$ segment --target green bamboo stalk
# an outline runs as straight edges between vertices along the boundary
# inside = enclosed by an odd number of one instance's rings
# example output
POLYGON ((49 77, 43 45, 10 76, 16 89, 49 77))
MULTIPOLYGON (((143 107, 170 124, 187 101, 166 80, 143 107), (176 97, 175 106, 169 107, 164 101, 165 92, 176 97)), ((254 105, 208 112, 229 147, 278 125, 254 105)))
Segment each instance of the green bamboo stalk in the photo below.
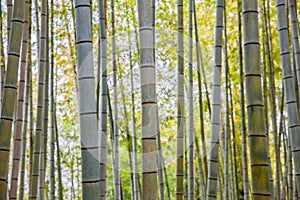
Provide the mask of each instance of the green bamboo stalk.
POLYGON ((202 168, 203 163, 202 165, 202 163, 200 150, 199 145, 198 138, 195 134, 195 142, 196 150, 198 165, 199 180, 200 184, 199 182, 201 193, 201 199, 205 199, 205 187, 204 178, 203 178, 204 176, 202 168))
POLYGON ((227 52, 227 25, 226 20, 227 16, 226 11, 226 3, 224 6, 224 56, 225 76, 225 136, 225 140, 224 144, 225 144, 224 148, 225 152, 223 153, 225 154, 224 159, 224 197, 225 199, 229 199, 229 172, 229 156, 230 148, 229 150, 230 136, 230 132, 229 111, 229 96, 228 92, 229 88, 229 68, 227 52))
POLYGON ((94 71, 93 62, 92 39, 91 17, 90 0, 85 0, 83 1, 77 0, 75 2, 76 26, 76 38, 77 60, 78 82, 79 89, 78 92, 78 96, 80 123, 81 148, 82 160, 82 195, 83 199, 97 199, 100 195, 100 185, 99 152, 98 142, 96 105, 95 94, 94 71))
POLYGON ((50 34, 51 39, 50 50, 51 57, 50 68, 50 200, 55 200, 55 149, 55 127, 54 106, 54 7, 53 0, 51 0, 51 11, 50 32, 51 36, 50 34))
POLYGON ((108 99, 107 82, 107 58, 106 60, 107 55, 106 32, 106 16, 104 6, 104 0, 99 0, 99 8, 100 30, 100 44, 101 54, 100 58, 101 72, 101 89, 100 108, 101 112, 100 117, 100 153, 100 199, 106 199, 106 174, 107 154, 107 138, 106 134, 107 130, 107 103, 108 99))
MULTIPOLYGON (((269 124, 268 115, 269 111, 268 96, 267 77, 267 70, 266 57, 264 53, 263 56, 263 88, 264 94, 263 92, 264 110, 264 118, 266 137, 267 155, 269 171, 269 178, 271 195, 272 199, 275 197, 274 194, 274 186, 273 173, 272 169, 271 162, 269 147, 269 124)), ((263 35, 263 52, 266 52, 266 41, 264 32, 263 35)))
POLYGON ((258 30, 258 9, 257 0, 243 0, 243 13, 244 35, 244 57, 246 92, 246 98, 248 121, 249 144, 250 148, 250 160, 252 180, 252 195, 253 199, 271 199, 270 186, 268 174, 268 161, 265 130, 264 119, 264 108, 261 85, 260 62, 260 48, 258 30))
POLYGON ((114 0, 111 0, 111 6, 112 14, 111 12, 112 22, 112 57, 113 77, 113 85, 114 105, 114 125, 113 123, 114 129, 114 133, 113 131, 114 136, 114 140, 113 151, 115 151, 114 156, 115 156, 114 175, 114 199, 116 200, 120 200, 121 198, 121 185, 120 181, 121 181, 120 172, 120 168, 119 147, 119 142, 118 121, 118 91, 117 74, 118 68, 117 70, 116 50, 115 31, 116 33, 115 26, 115 4, 114 0))
POLYGON ((42 162, 41 153, 43 147, 44 139, 43 141, 44 132, 43 134, 44 124, 44 111, 45 101, 44 103, 45 85, 46 59, 46 42, 47 44, 46 38, 47 32, 46 34, 47 27, 46 29, 47 13, 47 0, 42 0, 41 19, 41 29, 40 40, 39 57, 39 74, 38 95, 37 116, 35 140, 34 141, 34 149, 32 179, 32 183, 30 187, 30 194, 29 199, 38 199, 38 188, 42 185, 39 185, 40 175, 41 177, 40 170, 40 158, 42 162))
POLYGON ((22 146, 21 159, 20 182, 18 199, 21 200, 25 199, 24 198, 25 186, 25 172, 26 162, 27 142, 27 134, 30 132, 27 130, 28 124, 29 126, 30 115, 28 111, 30 111, 30 96, 32 84, 32 72, 31 67, 32 69, 31 48, 32 48, 31 43, 31 23, 32 25, 31 18, 32 14, 31 9, 32 5, 32 1, 30 0, 29 3, 30 3, 29 8, 28 32, 27 51, 27 73, 26 92, 25 105, 25 109, 24 116, 25 114, 24 120, 25 118, 24 125, 22 135, 22 146))
POLYGON ((194 173, 195 168, 194 165, 194 115, 193 94, 193 1, 189 0, 189 26, 188 30, 189 36, 189 51, 188 72, 189 70, 188 79, 188 135, 189 133, 188 140, 188 171, 189 169, 188 178, 188 198, 189 200, 193 200, 194 198, 194 180, 195 182, 194 173))
POLYGON ((131 92, 131 96, 132 116, 132 129, 133 133, 132 140, 133 162, 133 169, 134 189, 134 200, 139 200, 141 199, 141 195, 139 181, 138 167, 137 154, 137 140, 136 129, 135 106, 134 84, 133 77, 133 63, 131 47, 130 32, 128 36, 129 42, 129 52, 130 76, 131 92))
POLYGON ((184 102, 184 58, 183 60, 184 55, 183 30, 184 29, 183 22, 183 0, 177 0, 177 13, 178 11, 177 18, 178 22, 177 29, 178 30, 177 35, 178 39, 177 56, 177 77, 178 81, 177 88, 177 142, 176 149, 177 147, 176 172, 176 200, 183 200, 184 194, 184 126, 185 122, 184 117, 184 111, 185 107, 184 102))
MULTIPOLYGON (((3 109, 1 109, 2 107, 3 95, 5 71, 5 58, 4 49, 3 32, 3 11, 1 6, 0 8, 0 111, 3 109)), ((2 5, 2 0, 0 0, 0 4, 2 5)))
MULTIPOLYGON (((64 190, 62 182, 62 174, 61 163, 60 150, 59 139, 57 123, 56 112, 56 105, 54 101, 54 123, 55 127, 54 134, 55 132, 56 150, 57 163, 58 179, 58 188, 59 200, 63 200, 64 199, 64 195, 63 190, 64 190)), ((78 182, 79 184, 79 181, 78 182)))
MULTIPOLYGON (((207 160, 206 143, 204 129, 204 118, 203 109, 202 90, 202 83, 200 71, 200 67, 201 63, 203 66, 203 59, 202 61, 201 51, 198 33, 197 16, 196 9, 195 0, 193 0, 194 19, 195 33, 196 50, 197 66, 197 72, 199 96, 199 101, 200 121, 200 133, 202 144, 201 142, 202 149, 204 168, 204 170, 203 177, 207 178, 207 160)), ((206 186, 206 179, 204 179, 204 190, 206 186)), ((198 168, 202 170, 202 165, 198 168)), ((208 103, 209 105, 209 101, 208 99, 208 103)))
POLYGON ((290 135, 291 144, 293 160, 294 160, 295 180, 297 187, 297 191, 300 191, 300 168, 299 164, 300 160, 300 151, 298 150, 300 145, 299 135, 300 127, 299 115, 297 111, 297 105, 295 93, 295 89, 293 79, 290 60, 289 42, 288 37, 287 20, 285 6, 285 0, 277 0, 276 3, 278 23, 278 27, 280 46, 280 54, 282 69, 282 76, 284 83, 285 95, 286 101, 286 105, 288 116, 288 120, 290 135))
POLYGON ((46 36, 45 53, 46 54, 45 59, 46 64, 45 65, 45 78, 44 93, 43 102, 44 100, 43 121, 44 119, 43 126, 43 131, 41 137, 40 157, 39 168, 40 172, 39 181, 39 190, 38 195, 39 193, 39 199, 44 199, 45 197, 45 175, 46 171, 47 155, 47 145, 48 131, 48 127, 49 99, 49 30, 49 15, 48 0, 47 1, 45 21, 46 36))
POLYGON ((30 1, 26 0, 25 5, 25 12, 23 29, 22 44, 21 60, 20 71, 20 75, 18 87, 18 92, 16 114, 16 121, 14 124, 13 148, 12 166, 11 177, 9 195, 9 199, 17 199, 18 182, 19 178, 20 166, 22 146, 22 135, 24 126, 25 114, 24 116, 25 111, 25 107, 26 83, 29 80, 26 80, 27 76, 27 47, 29 30, 28 27, 29 11, 29 7, 30 1))
POLYGON ((9 48, 10 37, 11 35, 12 24, 13 10, 14 12, 13 3, 14 3, 13 0, 6 0, 7 10, 7 48, 9 48))
POLYGON ((242 32, 241 17, 242 7, 241 0, 237 0, 238 6, 237 10, 238 14, 238 37, 239 45, 238 43, 239 59, 239 72, 240 92, 240 99, 241 121, 241 125, 242 145, 242 161, 243 181, 243 185, 244 199, 247 200, 249 199, 249 188, 248 169, 247 148, 246 131, 245 116, 244 87, 244 81, 243 77, 244 75, 243 64, 243 60, 242 39, 242 32))
POLYGON ((2 138, 0 142, 0 161, 1 159, 0 168, 0 199, 7 200, 7 182, 8 164, 10 148, 10 142, 12 130, 12 125, 14 113, 14 109, 16 104, 17 92, 17 83, 19 67, 20 54, 22 35, 23 30, 24 12, 25 0, 15 0, 15 4, 12 19, 12 29, 10 37, 12 42, 9 44, 8 51, 7 70, 5 79, 3 99, 2 106, 0 125, 0 138, 2 138))
POLYGON ((206 197, 207 200, 212 199, 217 199, 217 189, 219 169, 219 148, 220 126, 220 95, 221 77, 222 55, 222 33, 223 27, 224 5, 224 0, 216 0, 216 18, 215 33, 214 56, 213 84, 212 85, 212 107, 210 137, 210 147, 208 165, 208 179, 206 197))
MULTIPOLYGON (((120 80, 121 95, 122 97, 122 102, 124 109, 125 126, 126 132, 126 136, 128 148, 129 167, 130 169, 130 183, 131 189, 132 199, 135 200, 134 184, 133 169, 132 152, 132 138, 130 134, 129 128, 129 124, 128 115, 126 104, 124 90, 124 86, 122 76, 120 72, 121 77, 120 80)), ((122 195, 121 196, 122 198, 122 195)))

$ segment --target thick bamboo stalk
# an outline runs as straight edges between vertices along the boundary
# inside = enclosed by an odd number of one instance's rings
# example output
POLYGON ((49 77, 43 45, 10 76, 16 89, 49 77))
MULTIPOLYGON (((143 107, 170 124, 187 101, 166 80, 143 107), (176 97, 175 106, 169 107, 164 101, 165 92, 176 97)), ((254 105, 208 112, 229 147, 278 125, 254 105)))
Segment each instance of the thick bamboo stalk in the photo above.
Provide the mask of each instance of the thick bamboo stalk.
POLYGON ((246 98, 248 121, 249 144, 250 148, 250 158, 252 181, 252 195, 253 199, 271 199, 270 187, 268 173, 268 164, 266 140, 264 120, 264 114, 263 116, 264 107, 262 95, 262 91, 260 67, 260 48, 258 30, 258 9, 257 0, 243 0, 243 5, 244 43, 244 58, 245 70, 246 98))
POLYGON ((211 116, 210 139, 210 147, 208 165, 208 181, 207 186, 206 199, 217 199, 217 189, 219 169, 219 148, 220 126, 220 111, 221 107, 220 103, 221 83, 221 77, 222 55, 222 33, 223 27, 224 5, 224 0, 216 0, 216 21, 215 30, 214 53, 214 68, 213 73, 212 96, 212 112, 211 116))
POLYGON ((99 153, 98 134, 95 93, 94 72, 93 60, 92 41, 91 12, 90 0, 79 1, 81 0, 76 0, 75 3, 76 25, 76 38, 77 60, 78 82, 79 89, 78 90, 78 96, 80 128, 81 143, 82 165, 82 195, 83 199, 97 199, 100 195, 100 184, 99 153))
POLYGON ((24 12, 25 0, 15 0, 15 4, 12 19, 12 29, 10 37, 12 42, 9 44, 8 51, 7 70, 5 78, 4 91, 3 98, 1 115, 0 120, 0 139, 1 137, 0 146, 0 161, 1 159, 0 168, 0 199, 7 200, 7 182, 8 164, 10 148, 10 144, 12 129, 12 125, 17 96, 17 83, 19 67, 20 54, 22 35, 23 30, 24 12))
POLYGON ((138 3, 139 27, 140 51, 140 73, 141 81, 142 125, 142 189, 142 199, 147 200, 158 199, 157 188, 157 154, 156 150, 157 126, 158 121, 157 116, 156 88, 155 77, 155 58, 154 33, 154 13, 152 8, 153 4, 153 0, 139 0, 138 3))

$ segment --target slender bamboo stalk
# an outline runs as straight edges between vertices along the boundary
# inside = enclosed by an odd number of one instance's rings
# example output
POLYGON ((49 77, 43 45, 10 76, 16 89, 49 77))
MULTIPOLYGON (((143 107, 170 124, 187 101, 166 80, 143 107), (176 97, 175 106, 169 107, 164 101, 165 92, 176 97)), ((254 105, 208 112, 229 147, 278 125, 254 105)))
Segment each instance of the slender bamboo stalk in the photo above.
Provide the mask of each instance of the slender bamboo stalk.
MULTIPOLYGON (((3 95, 5 71, 5 58, 4 49, 3 30, 3 11, 1 6, 0 8, 0 111, 3 109, 1 109, 2 107, 3 95)), ((2 0, 0 0, 0 4, 2 5, 2 0)))
POLYGON ((194 115, 193 94, 193 1, 189 0, 189 32, 189 51, 188 72, 189 70, 188 79, 188 131, 189 134, 188 139, 188 171, 189 169, 188 178, 188 198, 189 200, 193 200, 194 198, 194 180, 195 182, 194 173, 195 168, 194 165, 194 115))
POLYGON ((92 42, 92 31, 90 14, 91 10, 90 0, 79 1, 81 0, 76 0, 75 3, 76 25, 76 38, 77 60, 78 82, 79 89, 78 92, 79 111, 81 144, 82 162, 82 195, 83 199, 94 199, 99 198, 100 194, 99 187, 100 189, 99 150, 98 137, 97 128, 97 117, 96 108, 95 91, 93 59, 92 42))
POLYGON ((31 42, 31 20, 32 12, 31 14, 32 1, 30 0, 29 11, 28 31, 27 52, 27 73, 26 92, 25 105, 25 109, 24 116, 25 114, 24 120, 25 118, 24 125, 22 135, 22 144, 21 161, 20 180, 19 185, 20 183, 18 198, 19 200, 23 200, 24 199, 25 185, 25 172, 26 162, 27 142, 27 135, 29 132, 27 129, 29 123, 28 123, 30 119, 30 115, 28 111, 30 111, 30 96, 32 84, 32 69, 31 63, 32 65, 31 56, 31 47, 32 49, 31 42))
POLYGON ((224 151, 225 149, 224 155, 225 153, 224 160, 224 197, 225 199, 229 199, 229 154, 230 150, 229 148, 230 136, 230 132, 229 111, 229 93, 228 95, 229 87, 229 68, 227 52, 227 25, 226 20, 227 16, 226 11, 226 3, 224 6, 224 56, 225 76, 225 138, 225 142, 224 151))
POLYGON ((135 199, 133 200, 139 200, 141 199, 141 195, 139 181, 138 170, 137 151, 137 140, 136 129, 135 106, 134 84, 133 77, 133 61, 131 47, 130 32, 128 36, 129 44, 129 56, 130 72, 131 92, 131 96, 132 116, 132 129, 133 133, 132 142, 133 162, 133 169, 134 189, 134 195, 135 199))
POLYGON ((202 163, 200 150, 198 140, 198 138, 195 134, 195 142, 196 150, 198 165, 198 170, 200 182, 201 198, 201 199, 205 199, 205 187, 204 178, 203 178, 204 176, 202 168, 203 163, 202 165, 202 163))
POLYGON ((101 89, 100 108, 101 112, 100 119, 100 171, 100 199, 106 199, 106 174, 107 154, 107 138, 106 134, 107 130, 107 103, 108 99, 107 82, 107 58, 106 60, 107 55, 106 32, 106 16, 104 8, 104 0, 99 0, 99 8, 100 30, 100 46, 101 52, 100 61, 102 69, 101 70, 101 89))
POLYGON ((118 96, 117 69, 116 51, 115 30, 115 4, 114 0, 111 0, 112 20, 112 59, 113 73, 113 77, 114 107, 114 125, 113 123, 114 129, 114 146, 113 151, 115 151, 114 156, 115 156, 114 177, 114 199, 119 200, 121 199, 121 195, 120 170, 119 146, 119 142, 118 121, 118 96))
POLYGON ((51 40, 50 49, 51 58, 50 67, 50 200, 55 200, 55 162, 54 157, 55 159, 55 131, 54 102, 54 7, 53 0, 51 0, 51 12, 50 33, 51 40))
POLYGON ((178 81, 177 88, 177 142, 176 149, 177 147, 176 172, 176 200, 183 200, 184 194, 184 126, 185 122, 184 117, 184 111, 185 107, 184 102, 184 58, 183 60, 184 55, 183 30, 184 29, 183 22, 183 0, 177 0, 177 10, 178 14, 177 18, 178 22, 177 29, 178 30, 177 35, 178 39, 177 56, 177 77, 178 81))
POLYGON ((62 176, 61 161, 60 150, 59 139, 57 123, 56 112, 56 105, 54 101, 54 123, 55 127, 54 134, 55 132, 56 150, 57 163, 58 179, 58 188, 59 200, 63 200, 64 199, 64 195, 63 190, 64 190, 62 182, 62 176))
POLYGON ((7 48, 9 48, 10 37, 11 35, 12 24, 13 8, 14 10, 13 6, 13 2, 14 4, 13 0, 6 0, 7 10, 7 48))
POLYGON ((21 62, 20 69, 20 73, 18 93, 18 100, 16 114, 16 119, 14 132, 13 152, 11 176, 9 195, 9 199, 16 199, 17 195, 19 175, 20 169, 21 154, 22 148, 22 136, 24 125, 25 116, 24 114, 25 110, 25 106, 26 82, 29 80, 26 80, 27 76, 27 48, 29 29, 28 30, 29 9, 30 1, 26 0, 25 5, 25 13, 23 29, 22 43, 21 62))
MULTIPOLYGON (((273 181, 274 183, 273 177, 273 173, 272 169, 271 162, 269 147, 269 123, 268 116, 269 110, 268 93, 269 91, 267 85, 267 75, 268 77, 266 58, 265 54, 263 54, 263 88, 264 94, 263 92, 264 110, 264 120, 266 136, 267 155, 269 171, 269 177, 271 196, 273 200, 274 196, 274 186, 273 181)), ((263 46, 263 52, 266 52, 266 46, 265 42, 266 40, 264 32, 263 34, 263 41, 264 39, 263 46)))
POLYGON ((207 186, 206 199, 217 199, 217 189, 219 169, 219 148, 220 126, 220 95, 221 77, 222 55, 222 33, 223 27, 224 5, 224 0, 216 0, 216 23, 215 30, 214 53, 214 68, 213 73, 212 96, 212 108, 210 134, 210 146, 208 166, 208 182, 207 186))
MULTIPOLYGON (((132 199, 135 200, 134 184, 133 169, 132 152, 132 138, 130 134, 129 128, 129 124, 127 108, 125 98, 124 90, 124 86, 122 76, 121 74, 120 84, 122 100, 123 108, 124 106, 124 112, 125 124, 126 134, 128 149, 129 166, 130 170, 130 181, 131 189, 132 199)), ((121 196, 122 198, 122 195, 121 196)))
POLYGON ((32 183, 30 187, 30 194, 29 199, 38 199, 38 189, 40 186, 43 187, 39 182, 41 174, 40 173, 40 164, 39 166, 40 160, 43 162, 43 158, 41 158, 41 153, 43 147, 44 139, 44 111, 45 101, 44 103, 45 87, 46 60, 47 58, 46 51, 46 47, 47 39, 46 41, 47 33, 46 23, 47 21, 47 0, 42 0, 41 21, 41 33, 40 38, 39 59, 39 74, 38 95, 37 116, 35 140, 34 141, 34 150, 32 178, 32 183))
POLYGON ((10 37, 13 42, 9 43, 8 50, 7 70, 5 78, 4 91, 3 98, 1 115, 0 120, 0 138, 2 138, 0 144, 0 156, 1 160, 0 167, 0 199, 7 200, 7 183, 8 175, 7 177, 8 169, 8 164, 10 148, 10 142, 12 130, 12 125, 17 96, 17 83, 19 67, 20 54, 22 35, 23 30, 24 12, 25 0, 15 0, 15 4, 12 19, 12 30, 10 37))
POLYGON ((242 32, 241 17, 242 7, 241 0, 237 0, 238 6, 237 13, 238 11, 238 37, 239 43, 238 47, 239 57, 239 72, 240 92, 240 103, 241 121, 241 125, 242 145, 242 159, 243 179, 243 185, 244 199, 247 200, 249 199, 249 190, 248 169, 247 148, 246 132, 245 115, 245 105, 244 98, 245 100, 244 93, 244 82, 243 75, 244 77, 243 62, 242 39, 242 32))
MULTIPOLYGON (((195 0, 193 0, 194 19, 195 33, 196 48, 197 68, 198 87, 199 93, 199 101, 200 121, 200 133, 202 144, 201 142, 204 167, 204 170, 203 177, 207 178, 207 160, 206 143, 204 129, 204 118, 203 109, 202 90, 202 83, 200 71, 201 59, 202 61, 201 54, 200 45, 198 33, 197 17, 196 10, 195 0)), ((206 179, 204 179, 204 190, 206 186, 206 179)), ((202 172, 202 165, 198 167, 201 169, 202 172)), ((208 99, 208 103, 209 105, 209 101, 208 99)), ((202 64, 203 66, 203 61, 202 64)))

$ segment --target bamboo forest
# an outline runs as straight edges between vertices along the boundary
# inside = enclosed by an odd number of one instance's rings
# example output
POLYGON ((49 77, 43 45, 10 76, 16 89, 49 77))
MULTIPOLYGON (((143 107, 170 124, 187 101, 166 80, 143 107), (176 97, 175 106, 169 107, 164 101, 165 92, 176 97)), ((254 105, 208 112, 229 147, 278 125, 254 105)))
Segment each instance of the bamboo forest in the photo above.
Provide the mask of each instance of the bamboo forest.
POLYGON ((292 0, 92 0, 0 0, 0 200, 56 200, 111 200, 209 200, 213 199, 228 200, 300 200, 300 56, 299 27, 300 1, 292 0))

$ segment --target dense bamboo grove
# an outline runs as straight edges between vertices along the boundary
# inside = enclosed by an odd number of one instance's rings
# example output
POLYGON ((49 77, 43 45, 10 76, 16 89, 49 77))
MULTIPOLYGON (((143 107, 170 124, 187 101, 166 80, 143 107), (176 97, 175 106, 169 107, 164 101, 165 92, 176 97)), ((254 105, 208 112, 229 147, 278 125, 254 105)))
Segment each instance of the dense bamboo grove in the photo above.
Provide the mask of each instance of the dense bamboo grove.
POLYGON ((44 0, 9 0, 0 4, 0 199, 61 199, 130 199, 134 200, 181 199, 300 199, 300 123, 299 118, 300 90, 299 3, 295 0, 244 0, 214 1, 182 0, 173 1, 159 0, 74 0, 70 1, 44 0))

